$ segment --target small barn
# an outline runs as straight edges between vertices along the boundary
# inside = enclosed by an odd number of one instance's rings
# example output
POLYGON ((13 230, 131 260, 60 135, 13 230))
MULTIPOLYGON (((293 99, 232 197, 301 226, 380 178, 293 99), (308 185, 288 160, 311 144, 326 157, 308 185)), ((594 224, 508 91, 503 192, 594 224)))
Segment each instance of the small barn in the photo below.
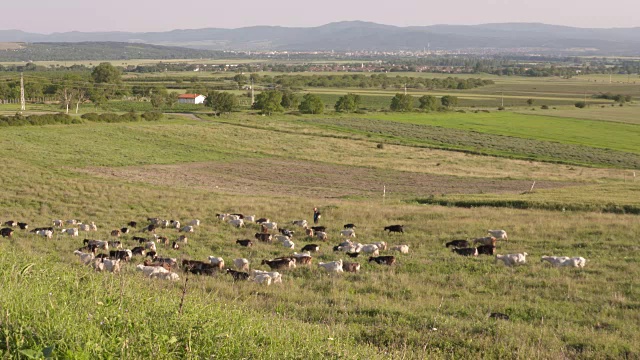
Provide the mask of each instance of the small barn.
POLYGON ((180 94, 178 98, 178 103, 183 104, 203 104, 206 98, 204 95, 196 94, 180 94))

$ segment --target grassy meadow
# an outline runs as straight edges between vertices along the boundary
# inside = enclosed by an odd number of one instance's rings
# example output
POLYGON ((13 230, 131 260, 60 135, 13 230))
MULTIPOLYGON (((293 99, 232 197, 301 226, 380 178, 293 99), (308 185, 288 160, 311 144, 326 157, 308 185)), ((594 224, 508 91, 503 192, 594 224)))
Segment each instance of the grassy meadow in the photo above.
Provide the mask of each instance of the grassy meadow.
MULTIPOLYGON (((0 128, 0 152, 5 170, 0 173, 0 219, 28 222, 31 228, 51 226, 53 219, 77 219, 98 224, 98 233, 81 233, 76 239, 58 232, 49 241, 16 228, 13 237, 0 239, 0 359, 188 358, 257 359, 472 359, 479 358, 548 359, 640 359, 640 271, 638 238, 640 234, 640 148, 638 144, 637 105, 575 108, 572 103, 584 96, 580 80, 497 78, 495 88, 510 88, 519 102, 536 95, 535 107, 474 113, 473 102, 461 112, 393 114, 383 113, 263 116, 246 111, 215 117, 200 107, 173 110, 197 115, 168 114, 159 122, 95 123, 0 128), (138 256, 118 274, 98 273, 80 263, 74 253, 84 238, 111 239, 110 232, 133 220, 145 225, 147 217, 203 222, 178 251, 159 244, 158 255, 180 259, 207 260, 208 255, 223 257, 229 268, 235 258, 248 258, 252 269, 269 270, 260 261, 293 253, 278 243, 239 247, 234 240, 251 238, 260 229, 253 224, 239 230, 215 218, 216 213, 239 213, 266 217, 296 231, 294 252, 313 242, 321 246, 311 265, 283 271, 283 283, 264 287, 254 282, 234 282, 230 275, 200 276, 177 270, 181 281, 173 282, 145 278, 134 266, 144 260, 138 256), (499 254, 528 252, 527 264, 511 268, 486 255, 467 259, 444 247, 447 240, 483 237, 488 229, 506 229, 510 240, 497 242, 499 254), (354 259, 331 249, 341 241, 339 231, 345 223, 356 223, 357 242, 411 246, 408 255, 384 250, 381 255, 396 255, 397 263, 391 267, 369 263, 363 254, 354 259), (290 221, 312 218, 312 208, 319 207, 330 238, 327 242, 307 238, 290 221), (540 262, 541 255, 582 256, 588 260, 585 269, 555 268, 540 262), (361 272, 330 275, 320 269, 316 263, 339 260, 360 262, 361 272), (391 224, 405 224, 404 235, 389 235, 381 230, 391 224), (558 101, 558 109, 538 110, 543 100, 558 101), (509 320, 488 318, 493 311, 508 314, 509 320)), ((464 90, 469 98, 496 100, 494 89, 464 90)), ((146 110, 146 103, 110 103, 111 111, 146 110)), ((127 249, 138 245, 131 237, 147 235, 136 229, 120 238, 127 249)), ((391 92, 367 93, 363 100, 382 103, 391 92)), ((54 104, 28 108, 35 113, 56 111, 54 104)), ((317 89, 326 97, 354 89, 317 89)), ((158 233, 176 241, 178 230, 162 229, 158 233)), ((16 105, 0 105, 0 114, 15 114, 16 105)), ((631 84, 613 84, 616 93, 633 88, 631 84)), ((96 111, 86 104, 80 113, 96 111)))

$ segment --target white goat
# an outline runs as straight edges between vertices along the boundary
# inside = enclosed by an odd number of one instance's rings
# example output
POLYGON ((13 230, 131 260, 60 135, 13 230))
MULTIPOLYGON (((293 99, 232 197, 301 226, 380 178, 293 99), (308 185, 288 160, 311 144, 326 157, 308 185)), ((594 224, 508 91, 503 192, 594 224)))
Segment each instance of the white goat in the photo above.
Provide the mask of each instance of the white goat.
POLYGON ((498 260, 503 261, 506 266, 510 266, 527 263, 526 262, 526 256, 529 255, 525 252, 526 253, 510 254, 503 255, 497 254, 496 257, 496 263, 498 260))
POLYGON ((84 253, 78 250, 74 251, 74 254, 79 256, 81 262, 85 265, 86 265, 90 264, 93 259, 95 259, 95 257, 94 253, 84 253))
POLYGON ((245 258, 243 258, 233 259, 234 265, 238 270, 243 271, 249 271, 249 261, 245 258))
POLYGON ((340 235, 343 236, 351 238, 352 237, 356 238, 356 234, 354 229, 348 229, 340 231, 340 235))
POLYGON ((259 274, 254 277, 254 281, 260 284, 266 285, 267 286, 271 285, 272 281, 272 279, 270 275, 266 274, 259 274))
POLYGON ((264 274, 269 275, 272 279, 274 284, 275 283, 282 283, 282 277, 280 273, 278 272, 270 272, 259 270, 252 270, 252 275, 254 278, 260 275, 264 274))
POLYGON ((329 272, 342 273, 343 271, 343 262, 341 258, 340 260, 331 262, 325 263, 322 262, 318 263, 318 266, 329 272))
POLYGON ((395 251, 399 251, 400 253, 407 254, 409 251, 409 245, 398 245, 390 247, 390 250, 395 251))
POLYGON ((501 239, 508 240, 507 234, 505 230, 488 230, 488 232, 491 236, 496 238, 497 239, 501 239))
POLYGON ((238 228, 243 227, 245 227, 244 220, 242 219, 236 219, 232 220, 229 220, 228 223, 238 228))

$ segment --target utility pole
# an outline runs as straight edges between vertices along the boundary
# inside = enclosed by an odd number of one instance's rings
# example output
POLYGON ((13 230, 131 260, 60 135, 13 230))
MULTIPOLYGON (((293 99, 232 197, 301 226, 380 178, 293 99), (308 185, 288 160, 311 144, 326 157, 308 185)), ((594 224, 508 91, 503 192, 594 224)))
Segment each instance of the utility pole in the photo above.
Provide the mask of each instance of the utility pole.
POLYGON ((24 82, 23 73, 21 73, 21 77, 20 81, 21 87, 20 91, 21 103, 21 111, 25 111, 26 109, 25 99, 24 86, 24 82))
POLYGON ((404 95, 407 95, 407 87, 405 82, 404 87, 404 95))
POLYGON ((501 92, 501 107, 505 108, 504 107, 504 94, 505 93, 501 92))

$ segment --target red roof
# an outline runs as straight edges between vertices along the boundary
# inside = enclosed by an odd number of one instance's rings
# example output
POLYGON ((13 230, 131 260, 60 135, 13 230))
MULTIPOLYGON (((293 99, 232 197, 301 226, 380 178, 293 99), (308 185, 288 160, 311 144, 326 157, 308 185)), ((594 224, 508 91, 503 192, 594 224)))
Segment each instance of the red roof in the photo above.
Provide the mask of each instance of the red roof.
POLYGON ((198 94, 181 94, 183 95, 179 95, 179 99, 194 99, 201 95, 198 94))

